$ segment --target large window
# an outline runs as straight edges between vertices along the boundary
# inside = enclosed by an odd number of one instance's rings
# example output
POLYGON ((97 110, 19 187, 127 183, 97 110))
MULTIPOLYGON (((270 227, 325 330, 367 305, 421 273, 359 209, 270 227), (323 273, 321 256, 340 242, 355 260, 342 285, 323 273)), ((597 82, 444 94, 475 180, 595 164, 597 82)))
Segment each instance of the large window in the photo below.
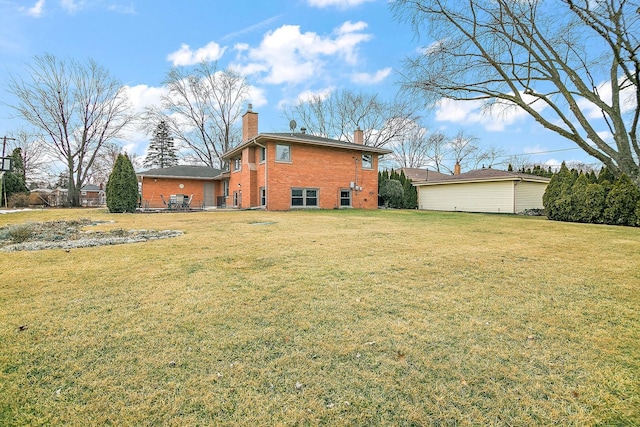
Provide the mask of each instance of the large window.
POLYGON ((346 190, 342 189, 344 190, 340 190, 340 206, 343 207, 348 207, 352 206, 351 199, 351 190, 346 190))
POLYGON ((362 165, 363 169, 372 169, 373 167, 373 154, 363 153, 362 156, 362 165))
POLYGON ((291 162, 291 154, 290 145, 282 144, 276 144, 276 156, 275 160, 279 162, 291 162))
POLYGON ((318 207, 318 189, 291 189, 291 207, 318 207))

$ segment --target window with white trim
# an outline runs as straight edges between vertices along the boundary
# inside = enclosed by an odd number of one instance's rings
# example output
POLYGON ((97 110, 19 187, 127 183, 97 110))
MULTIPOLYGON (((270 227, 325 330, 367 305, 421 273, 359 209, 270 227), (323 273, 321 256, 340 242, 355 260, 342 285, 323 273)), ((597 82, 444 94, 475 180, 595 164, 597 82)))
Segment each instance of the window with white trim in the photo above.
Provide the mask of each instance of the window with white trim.
POLYGON ((266 188, 264 187, 260 187, 260 206, 266 206, 266 188))
POLYGON ((229 196, 229 181, 225 181, 227 180, 223 181, 223 196, 229 196))
POLYGON ((319 207, 319 189, 301 188, 295 188, 291 190, 291 207, 319 207))
POLYGON ((291 149, 290 145, 286 144, 276 144, 276 156, 275 160, 279 162, 291 162, 291 149))
POLYGON ((373 155, 369 153, 363 153, 362 156, 362 168, 365 169, 372 169, 373 167, 373 155))
POLYGON ((351 197, 351 190, 347 189, 341 189, 340 192, 340 207, 350 207, 352 206, 351 197))
POLYGON ((265 161, 266 159, 266 148, 264 147, 258 147, 259 151, 259 162, 261 163, 265 161))
POLYGON ((238 157, 233 159, 234 171, 238 171, 241 170, 241 157, 238 157))

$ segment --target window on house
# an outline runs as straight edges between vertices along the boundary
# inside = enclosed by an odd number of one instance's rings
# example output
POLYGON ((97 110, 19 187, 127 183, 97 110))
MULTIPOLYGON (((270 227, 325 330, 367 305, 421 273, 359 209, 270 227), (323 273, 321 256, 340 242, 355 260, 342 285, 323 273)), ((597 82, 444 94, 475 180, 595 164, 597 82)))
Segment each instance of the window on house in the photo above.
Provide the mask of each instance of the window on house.
POLYGON ((240 192, 238 191, 234 191, 233 194, 233 206, 238 206, 240 201, 240 192))
POLYGON ((372 169, 373 167, 373 158, 372 154, 363 153, 362 156, 362 165, 363 169, 372 169))
POLYGON ((266 159, 266 148, 262 147, 259 147, 259 162, 264 162, 266 159))
POLYGON ((260 187, 260 205, 262 206, 266 206, 266 188, 264 187, 260 187))
POLYGON ((229 182, 227 181, 223 181, 223 196, 229 196, 229 182))
POLYGON ((291 207, 318 207, 318 189, 291 189, 291 207))
POLYGON ((351 190, 340 190, 340 206, 343 207, 349 207, 352 205, 351 200, 351 190))
POLYGON ((234 171, 238 171, 241 170, 241 157, 236 157, 238 158, 233 159, 234 169, 234 171))
POLYGON ((289 145, 281 144, 277 144, 276 147, 276 161, 283 162, 291 162, 291 158, 290 147, 289 145))

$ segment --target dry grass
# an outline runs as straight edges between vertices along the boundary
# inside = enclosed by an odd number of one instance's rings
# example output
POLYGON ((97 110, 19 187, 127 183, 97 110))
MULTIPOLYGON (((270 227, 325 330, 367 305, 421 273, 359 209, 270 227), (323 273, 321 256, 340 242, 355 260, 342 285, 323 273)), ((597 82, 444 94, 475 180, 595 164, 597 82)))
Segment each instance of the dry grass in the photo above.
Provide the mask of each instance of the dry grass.
POLYGON ((26 212, 0 216, 2 224, 86 217, 117 221, 97 228, 184 230, 184 236, 144 243, 93 248, 1 254, 0 313, 0 425, 514 425, 640 425, 640 229, 550 222, 540 218, 398 211, 238 212, 109 215, 97 210, 26 212))

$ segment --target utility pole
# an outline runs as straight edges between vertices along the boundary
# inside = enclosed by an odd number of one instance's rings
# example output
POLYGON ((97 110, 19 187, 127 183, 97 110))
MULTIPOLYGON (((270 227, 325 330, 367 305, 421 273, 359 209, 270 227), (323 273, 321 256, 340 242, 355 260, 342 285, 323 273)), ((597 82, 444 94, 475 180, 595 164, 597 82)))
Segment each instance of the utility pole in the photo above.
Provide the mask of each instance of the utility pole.
POLYGON ((1 137, 3 138, 2 156, 3 157, 5 157, 5 152, 7 140, 11 140, 15 141, 16 140, 15 138, 11 138, 6 136, 1 137))
POLYGON ((5 184, 4 181, 4 176, 5 172, 10 170, 11 166, 11 161, 6 162, 8 166, 5 171, 5 151, 7 140, 15 140, 15 138, 10 138, 4 135, 3 138, 2 155, 0 159, 1 164, 0 165, 0 194, 4 200, 4 206, 7 206, 7 200, 6 195, 4 189, 5 184))

